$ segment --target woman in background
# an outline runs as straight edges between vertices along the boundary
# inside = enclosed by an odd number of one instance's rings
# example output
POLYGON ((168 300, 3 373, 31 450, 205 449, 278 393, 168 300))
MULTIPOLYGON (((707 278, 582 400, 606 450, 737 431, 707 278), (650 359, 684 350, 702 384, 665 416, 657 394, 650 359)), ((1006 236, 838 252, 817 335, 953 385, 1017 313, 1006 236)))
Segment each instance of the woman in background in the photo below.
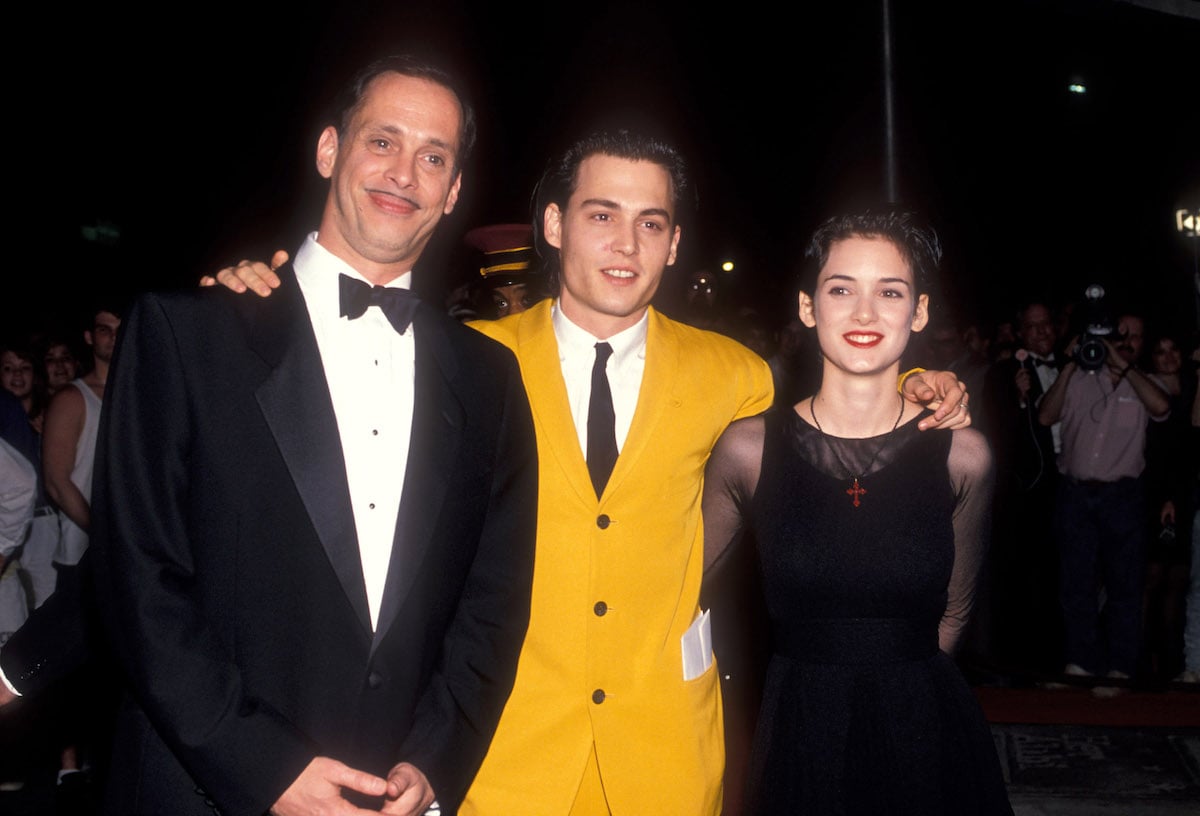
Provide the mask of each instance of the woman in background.
POLYGON ((43 415, 46 402, 45 386, 31 351, 17 346, 0 347, 0 386, 14 395, 20 400, 32 428, 40 437, 43 415))

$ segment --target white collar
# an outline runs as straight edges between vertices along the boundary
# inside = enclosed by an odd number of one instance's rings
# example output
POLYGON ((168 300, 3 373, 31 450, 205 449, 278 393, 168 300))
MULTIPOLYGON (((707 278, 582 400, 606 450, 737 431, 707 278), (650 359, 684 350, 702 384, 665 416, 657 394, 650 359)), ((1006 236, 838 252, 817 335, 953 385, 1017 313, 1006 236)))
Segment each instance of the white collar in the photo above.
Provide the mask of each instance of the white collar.
MULTIPOLYGON (((293 264, 298 282, 307 299, 314 298, 323 310, 329 308, 328 304, 333 304, 335 317, 340 296, 338 278, 340 273, 373 286, 368 280, 348 263, 328 250, 317 241, 318 234, 314 231, 308 235, 296 254, 293 264)), ((410 270, 391 281, 385 286, 411 289, 412 274, 410 270)))
POLYGON ((562 311, 559 301, 556 299, 551 314, 553 327, 559 347, 560 358, 569 354, 590 357, 594 356, 594 346, 600 342, 607 342, 613 349, 613 360, 618 366, 632 355, 644 356, 648 327, 648 308, 636 324, 602 341, 570 320, 562 311))

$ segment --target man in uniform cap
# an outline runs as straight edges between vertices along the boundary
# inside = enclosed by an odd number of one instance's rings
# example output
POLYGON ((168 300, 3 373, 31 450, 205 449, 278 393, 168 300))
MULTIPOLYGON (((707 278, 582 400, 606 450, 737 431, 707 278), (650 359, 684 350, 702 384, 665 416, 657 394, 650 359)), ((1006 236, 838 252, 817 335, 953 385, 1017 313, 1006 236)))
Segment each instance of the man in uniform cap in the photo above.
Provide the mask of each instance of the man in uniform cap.
POLYGON ((531 224, 490 224, 476 228, 466 234, 464 242, 478 252, 478 277, 471 283, 472 299, 478 317, 496 319, 523 312, 546 296, 544 278, 533 266, 535 257, 531 224))

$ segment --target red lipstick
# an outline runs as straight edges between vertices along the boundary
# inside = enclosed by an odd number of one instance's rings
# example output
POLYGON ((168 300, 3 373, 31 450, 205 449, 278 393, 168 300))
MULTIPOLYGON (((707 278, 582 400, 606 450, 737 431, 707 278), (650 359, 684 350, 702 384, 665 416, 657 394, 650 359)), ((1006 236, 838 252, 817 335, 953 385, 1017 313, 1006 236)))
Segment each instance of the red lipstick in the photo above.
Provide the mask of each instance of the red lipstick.
POLYGON ((883 339, 883 335, 877 332, 863 331, 858 332, 848 332, 842 335, 847 343, 857 348, 870 348, 876 345, 883 339))

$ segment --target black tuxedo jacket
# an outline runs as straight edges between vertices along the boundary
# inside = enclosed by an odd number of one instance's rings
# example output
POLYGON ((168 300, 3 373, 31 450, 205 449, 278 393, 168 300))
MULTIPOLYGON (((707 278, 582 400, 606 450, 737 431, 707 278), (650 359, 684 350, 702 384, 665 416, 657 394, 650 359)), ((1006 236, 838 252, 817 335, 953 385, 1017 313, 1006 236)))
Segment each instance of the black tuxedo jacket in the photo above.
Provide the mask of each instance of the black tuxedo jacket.
POLYGON ((0 649, 0 666, 9 680, 23 696, 34 697, 85 667, 91 661, 99 661, 90 668, 96 671, 105 671, 107 652, 102 632, 98 624, 89 571, 90 557, 86 551, 79 564, 70 566, 62 565, 57 566, 56 588, 0 649))
POLYGON ((514 357, 501 346, 422 305, 415 320, 415 408, 406 481, 377 630, 372 633, 339 436, 315 337, 293 272, 287 266, 280 289, 267 300, 214 289, 144 296, 125 322, 107 391, 95 471, 93 557, 98 598, 131 690, 118 718, 107 810, 116 813, 185 813, 263 814, 315 755, 332 756, 358 769, 383 774, 398 761, 411 761, 428 776, 445 812, 454 812, 483 757, 511 687, 528 616, 536 516, 536 452, 529 410, 514 357))
POLYGON ((1038 423, 1038 406, 1043 393, 1040 378, 1032 372, 1031 385, 1026 404, 1022 406, 1014 380, 1022 364, 1013 357, 994 364, 987 375, 984 391, 983 425, 995 451, 999 493, 1052 489, 1058 475, 1051 429, 1038 423))

